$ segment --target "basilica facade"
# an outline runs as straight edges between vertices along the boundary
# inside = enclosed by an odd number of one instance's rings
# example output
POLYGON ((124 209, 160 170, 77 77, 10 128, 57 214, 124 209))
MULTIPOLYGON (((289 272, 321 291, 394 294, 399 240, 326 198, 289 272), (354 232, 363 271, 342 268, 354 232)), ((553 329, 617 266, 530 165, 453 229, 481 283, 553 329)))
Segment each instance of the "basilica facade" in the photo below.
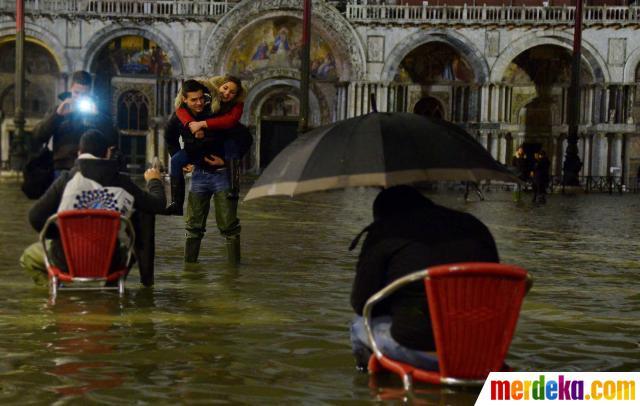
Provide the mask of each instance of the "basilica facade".
MULTIPOLYGON (((516 147, 522 145, 529 154, 544 148, 552 159, 553 174, 561 173, 568 128, 567 114, 575 8, 571 5, 529 1, 512 5, 473 5, 457 1, 446 5, 423 1, 316 1, 312 3, 310 118, 311 127, 371 112, 371 98, 375 98, 379 111, 406 111, 445 119, 461 125, 503 163, 509 163, 516 147)), ((296 135, 299 101, 303 1, 294 0, 192 1, 157 0, 26 0, 26 132, 54 105, 73 71, 83 69, 93 74, 95 95, 120 132, 120 148, 125 152, 131 171, 142 170, 155 155, 166 161, 163 129, 182 79, 230 73, 241 77, 248 90, 243 119, 254 135, 254 146, 245 164, 248 170, 259 171, 296 135)), ((640 165, 640 29, 640 8, 626 5, 612 6, 585 6, 581 75, 579 154, 583 162, 581 175, 635 177, 640 165)), ((15 28, 14 1, 0 0, 0 155, 2 167, 8 168, 13 128, 15 28)))

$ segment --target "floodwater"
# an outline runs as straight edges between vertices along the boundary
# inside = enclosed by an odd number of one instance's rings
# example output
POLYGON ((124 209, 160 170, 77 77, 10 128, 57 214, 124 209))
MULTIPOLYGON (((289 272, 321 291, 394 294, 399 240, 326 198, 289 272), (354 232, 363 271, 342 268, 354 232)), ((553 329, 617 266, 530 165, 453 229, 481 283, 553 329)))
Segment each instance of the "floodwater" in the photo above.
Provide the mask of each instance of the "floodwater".
MULTIPOLYGON (((295 404, 353 404, 402 399, 401 383, 395 376, 370 377, 354 370, 349 348, 348 327, 351 317, 349 295, 357 253, 346 251, 350 241, 370 220, 370 208, 377 191, 369 188, 306 195, 295 199, 267 198, 241 204, 243 263, 237 270, 226 267, 223 242, 210 217, 209 232, 203 245, 201 264, 185 267, 182 262, 183 226, 181 217, 158 218, 156 284, 150 290, 137 284, 137 269, 130 275, 124 300, 109 292, 61 292, 56 305, 49 305, 47 288, 37 288, 17 265, 22 248, 37 238, 25 219, 31 203, 24 198, 15 182, 0 183, 0 276, 4 292, 0 296, 0 404, 172 403, 295 404)), ((640 369, 640 310, 639 267, 640 195, 553 195, 545 206, 535 207, 527 201, 516 205, 509 192, 488 192, 486 201, 465 203, 461 192, 439 192, 428 195, 437 202, 472 213, 486 223, 494 235, 503 262, 521 265, 532 273, 536 283, 525 301, 507 361, 517 371, 630 371, 640 369)), ((417 385, 417 404, 473 404, 478 392, 417 385)))

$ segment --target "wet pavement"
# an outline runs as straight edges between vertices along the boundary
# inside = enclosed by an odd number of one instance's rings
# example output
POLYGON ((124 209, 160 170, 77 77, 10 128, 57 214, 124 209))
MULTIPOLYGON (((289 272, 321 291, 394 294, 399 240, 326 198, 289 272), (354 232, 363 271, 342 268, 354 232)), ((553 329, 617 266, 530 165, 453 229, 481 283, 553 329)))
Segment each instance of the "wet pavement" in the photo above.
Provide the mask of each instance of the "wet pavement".
MULTIPOLYGON (((400 380, 391 376, 372 378, 355 371, 349 351, 348 326, 351 316, 349 295, 357 253, 346 251, 350 241, 370 220, 370 208, 377 191, 369 188, 307 195, 295 199, 267 198, 241 204, 243 262, 237 270, 227 267, 223 242, 211 217, 200 264, 186 267, 182 264, 183 226, 181 217, 158 218, 156 285, 148 290, 137 284, 137 269, 128 279, 126 297, 120 301, 115 293, 62 292, 55 307, 48 305, 46 289, 36 287, 18 267, 18 258, 24 247, 38 238, 25 219, 31 202, 25 199, 14 182, 0 182, 0 273, 5 291, 0 299, 0 404, 45 403, 67 404, 141 402, 182 403, 286 404, 357 403, 379 399, 399 400, 402 396, 400 380)), ((532 273, 536 283, 525 301, 507 361, 518 371, 628 371, 640 369, 640 296, 637 279, 639 265, 640 195, 552 195, 544 206, 513 202, 511 192, 488 192, 486 201, 465 203, 460 191, 429 193, 434 201, 472 213, 486 223, 494 235, 503 262, 520 265, 532 273)), ((418 404, 473 404, 477 393, 417 385, 418 404)))

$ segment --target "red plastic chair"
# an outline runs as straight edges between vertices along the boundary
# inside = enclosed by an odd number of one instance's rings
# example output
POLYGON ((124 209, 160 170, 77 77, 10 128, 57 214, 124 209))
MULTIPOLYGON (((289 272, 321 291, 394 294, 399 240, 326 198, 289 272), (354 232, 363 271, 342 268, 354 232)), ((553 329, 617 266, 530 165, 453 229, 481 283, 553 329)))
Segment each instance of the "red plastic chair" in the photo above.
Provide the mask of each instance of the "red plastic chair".
POLYGON ((365 327, 374 353, 369 360, 369 372, 373 373, 388 370, 401 376, 405 390, 410 391, 414 380, 434 384, 465 385, 482 385, 490 372, 503 370, 504 362, 515 328, 524 296, 532 284, 532 279, 524 269, 514 266, 495 263, 459 263, 437 266, 410 274, 395 281, 372 296, 367 302, 363 311, 365 327), (440 371, 427 371, 390 359, 381 352, 374 339, 371 327, 371 312, 375 304, 389 296, 400 288, 418 280, 424 280, 430 312, 440 371))
POLYGON ((43 246, 45 254, 45 261, 50 281, 50 293, 54 302, 57 295, 59 282, 71 283, 76 282, 104 281, 109 282, 118 280, 118 287, 101 287, 101 289, 117 289, 121 297, 124 293, 124 282, 132 254, 135 234, 130 220, 122 216, 117 211, 107 210, 84 209, 64 211, 53 215, 46 222, 40 235, 40 241, 43 246), (53 222, 57 222, 68 272, 62 270, 52 263, 45 241, 47 230, 53 222), (117 248, 117 239, 121 221, 124 223, 129 234, 126 262, 119 269, 111 270, 112 259, 117 248))

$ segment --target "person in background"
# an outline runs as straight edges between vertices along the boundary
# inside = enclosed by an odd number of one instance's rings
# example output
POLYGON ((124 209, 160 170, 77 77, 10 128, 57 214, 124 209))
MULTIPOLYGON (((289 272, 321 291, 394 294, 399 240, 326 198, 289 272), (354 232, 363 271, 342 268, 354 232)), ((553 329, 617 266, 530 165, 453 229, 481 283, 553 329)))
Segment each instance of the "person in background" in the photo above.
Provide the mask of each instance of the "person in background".
POLYGON ((533 185, 533 190, 534 194, 532 199, 533 203, 539 203, 543 204, 546 203, 547 187, 548 189, 550 178, 550 162, 544 150, 541 150, 535 154, 535 162, 531 174, 533 185))
POLYGON ((118 142, 117 132, 109 118, 98 111, 95 101, 91 98, 92 86, 92 77, 87 71, 75 71, 71 77, 71 84, 68 92, 60 94, 61 103, 41 120, 35 128, 33 134, 33 139, 38 142, 47 143, 52 138, 52 148, 54 167, 54 178, 60 176, 61 171, 72 169, 77 156, 79 141, 82 134, 91 129, 98 129, 103 135, 110 148, 116 149, 118 142))

